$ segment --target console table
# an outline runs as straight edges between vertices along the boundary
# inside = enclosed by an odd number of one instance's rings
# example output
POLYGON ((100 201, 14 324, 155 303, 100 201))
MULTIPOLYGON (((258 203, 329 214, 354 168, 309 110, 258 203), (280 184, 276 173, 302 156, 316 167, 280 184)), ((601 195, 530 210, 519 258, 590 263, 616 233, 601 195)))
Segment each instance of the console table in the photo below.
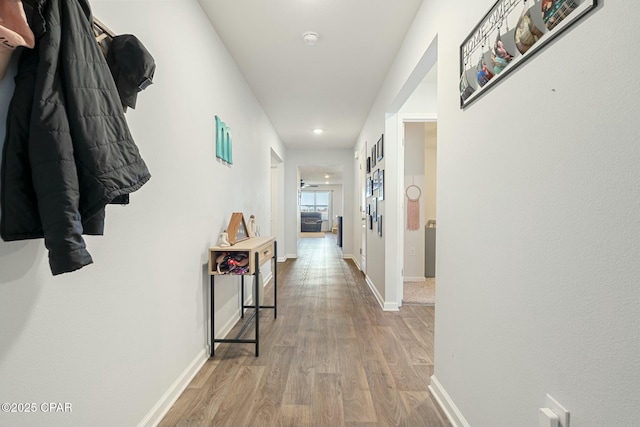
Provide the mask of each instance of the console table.
POLYGON ((211 320, 211 339, 210 356, 213 357, 215 352, 214 347, 216 343, 255 343, 255 356, 259 357, 259 309, 274 309, 274 318, 277 318, 277 243, 274 237, 253 237, 237 243, 231 246, 223 247, 218 246, 209 248, 208 265, 208 272, 210 276, 211 320), (248 308, 254 308, 252 313, 234 339, 215 339, 214 312, 215 293, 214 289, 215 277, 220 275, 235 275, 240 276, 241 292, 241 312, 240 317, 244 319, 244 311, 248 308), (260 266, 269 260, 273 260, 273 280, 274 304, 269 306, 259 304, 259 280, 260 266), (233 271, 227 273, 218 269, 218 258, 226 254, 247 254, 249 263, 248 270, 236 275, 233 271), (244 275, 254 275, 253 305, 245 305, 244 286, 244 275), (241 338, 244 332, 253 319, 255 323, 255 339, 245 339, 241 338))

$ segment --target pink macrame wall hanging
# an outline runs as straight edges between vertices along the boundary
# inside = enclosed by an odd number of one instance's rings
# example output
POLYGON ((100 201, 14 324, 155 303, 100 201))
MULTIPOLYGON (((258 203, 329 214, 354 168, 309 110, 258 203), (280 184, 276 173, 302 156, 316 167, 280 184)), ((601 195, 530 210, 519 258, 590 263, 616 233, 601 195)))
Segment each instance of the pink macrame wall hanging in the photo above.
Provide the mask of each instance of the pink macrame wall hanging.
POLYGON ((411 231, 419 230, 420 226, 420 205, 419 201, 421 194, 421 190, 417 185, 412 184, 406 188, 405 194, 406 194, 408 200, 407 203, 407 229, 411 231))

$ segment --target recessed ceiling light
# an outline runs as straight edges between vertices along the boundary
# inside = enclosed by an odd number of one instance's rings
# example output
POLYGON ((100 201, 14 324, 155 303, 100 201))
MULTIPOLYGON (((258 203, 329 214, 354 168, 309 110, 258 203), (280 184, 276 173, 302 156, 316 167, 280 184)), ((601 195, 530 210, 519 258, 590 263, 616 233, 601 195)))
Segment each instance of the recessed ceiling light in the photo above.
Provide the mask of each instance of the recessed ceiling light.
POLYGON ((316 128, 318 129, 314 129, 313 132, 314 134, 319 135, 323 133, 324 132, 323 129, 316 128))
POLYGON ((306 44, 311 46, 315 45, 319 37, 318 33, 313 31, 310 31, 303 33, 303 40, 304 40, 306 44))

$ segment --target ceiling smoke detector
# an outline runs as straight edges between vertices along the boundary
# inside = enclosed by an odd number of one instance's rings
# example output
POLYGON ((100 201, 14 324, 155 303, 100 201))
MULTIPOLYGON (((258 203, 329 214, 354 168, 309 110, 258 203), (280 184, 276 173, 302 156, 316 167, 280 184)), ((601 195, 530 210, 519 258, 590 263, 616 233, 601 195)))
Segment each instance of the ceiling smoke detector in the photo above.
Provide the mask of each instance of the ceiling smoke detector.
POLYGON ((315 45, 319 37, 318 33, 312 31, 308 31, 303 34, 303 38, 306 44, 311 46, 315 45))

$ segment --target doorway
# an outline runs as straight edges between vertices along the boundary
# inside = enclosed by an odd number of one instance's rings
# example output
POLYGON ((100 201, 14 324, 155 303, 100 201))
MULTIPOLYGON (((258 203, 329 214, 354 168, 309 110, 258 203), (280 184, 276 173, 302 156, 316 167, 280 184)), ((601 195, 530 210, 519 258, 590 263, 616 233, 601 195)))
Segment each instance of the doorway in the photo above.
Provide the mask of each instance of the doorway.
POLYGON ((404 216, 405 226, 404 230, 403 291, 403 304, 435 305, 435 253, 437 166, 437 123, 434 119, 414 118, 412 121, 403 121, 404 133, 404 216))
POLYGON ((308 165, 306 166, 298 166, 299 185, 298 196, 299 237, 324 237, 328 234, 334 234, 337 240, 339 220, 343 215, 344 208, 343 174, 343 165, 308 165))

